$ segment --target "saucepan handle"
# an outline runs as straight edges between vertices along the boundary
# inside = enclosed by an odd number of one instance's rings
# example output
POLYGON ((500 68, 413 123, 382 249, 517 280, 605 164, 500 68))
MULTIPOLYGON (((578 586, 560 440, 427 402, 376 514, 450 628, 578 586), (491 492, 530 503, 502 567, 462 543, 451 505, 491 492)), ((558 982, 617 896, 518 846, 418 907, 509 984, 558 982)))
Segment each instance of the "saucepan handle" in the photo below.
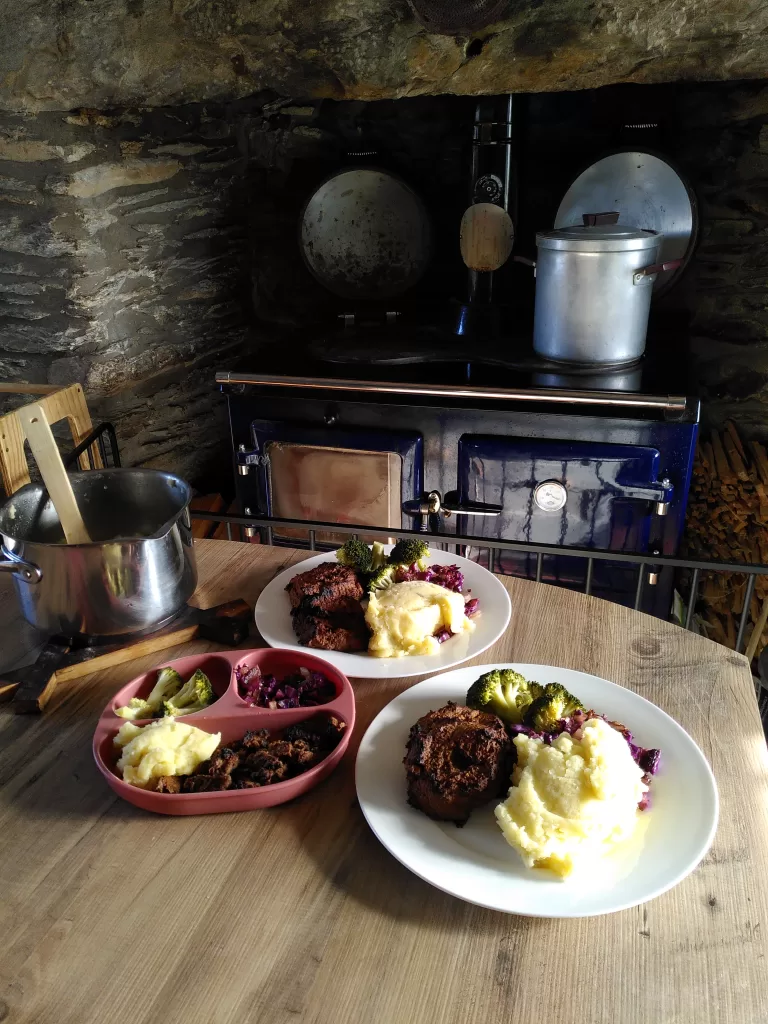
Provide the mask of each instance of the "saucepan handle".
POLYGON ((20 576, 26 583, 39 583, 42 579, 43 574, 41 568, 35 564, 21 559, 2 559, 0 562, 0 572, 8 572, 20 576))
POLYGON ((676 259, 652 265, 651 265, 634 272, 633 277, 633 284, 639 284, 646 278, 655 275, 663 271, 667 271, 679 268, 683 264, 683 259, 676 259))

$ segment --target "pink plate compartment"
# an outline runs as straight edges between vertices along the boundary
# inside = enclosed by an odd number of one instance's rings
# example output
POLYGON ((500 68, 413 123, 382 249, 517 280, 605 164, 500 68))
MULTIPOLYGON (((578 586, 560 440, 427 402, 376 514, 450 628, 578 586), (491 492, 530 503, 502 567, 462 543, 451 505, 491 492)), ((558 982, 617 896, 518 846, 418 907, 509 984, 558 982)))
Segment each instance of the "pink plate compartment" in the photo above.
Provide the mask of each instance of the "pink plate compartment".
MULTIPOLYGON (((145 810, 174 815, 187 815, 258 809, 285 803, 309 791, 334 770, 348 747, 355 721, 355 703, 353 690, 346 676, 329 663, 311 654, 289 650, 267 648, 263 649, 197 655, 165 662, 130 682, 114 695, 101 715, 93 737, 93 752, 97 767, 113 790, 124 799, 145 810), (171 666, 186 680, 198 668, 206 673, 218 698, 203 711, 184 716, 180 720, 210 733, 221 732, 221 744, 236 742, 249 730, 268 729, 275 732, 318 715, 331 715, 346 722, 346 729, 337 747, 322 761, 308 771, 291 779, 258 788, 175 794, 164 794, 142 789, 124 782, 116 767, 120 752, 114 745, 114 737, 124 722, 114 711, 135 696, 146 696, 153 687, 160 669, 171 666), (273 674, 279 679, 303 667, 321 672, 336 685, 336 696, 327 704, 289 709, 251 708, 238 694, 234 668, 240 665, 251 667, 258 664, 264 675, 273 674)), ((148 720, 136 720, 136 724, 147 724, 148 720)))

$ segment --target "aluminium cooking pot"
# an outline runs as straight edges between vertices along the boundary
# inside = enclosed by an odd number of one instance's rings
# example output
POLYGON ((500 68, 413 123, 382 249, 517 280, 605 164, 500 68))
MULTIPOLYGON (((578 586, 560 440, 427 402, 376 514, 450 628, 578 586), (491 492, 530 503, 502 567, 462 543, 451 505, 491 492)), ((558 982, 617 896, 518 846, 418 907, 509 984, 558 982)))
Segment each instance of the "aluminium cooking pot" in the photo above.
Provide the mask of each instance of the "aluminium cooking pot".
POLYGON ((197 576, 188 506, 192 495, 189 486, 177 476, 156 470, 115 468, 74 473, 70 479, 91 543, 67 545, 56 511, 42 484, 30 484, 17 491, 0 510, 0 571, 12 573, 22 614, 29 623, 40 630, 69 637, 116 637, 153 629, 175 616, 195 590, 197 576))
POLYGON ((547 359, 583 364, 629 363, 640 358, 644 353, 653 284, 662 266, 657 263, 662 239, 661 234, 617 224, 618 215, 612 212, 604 214, 584 214, 584 223, 537 234, 536 286, 534 324, 534 351, 547 359))

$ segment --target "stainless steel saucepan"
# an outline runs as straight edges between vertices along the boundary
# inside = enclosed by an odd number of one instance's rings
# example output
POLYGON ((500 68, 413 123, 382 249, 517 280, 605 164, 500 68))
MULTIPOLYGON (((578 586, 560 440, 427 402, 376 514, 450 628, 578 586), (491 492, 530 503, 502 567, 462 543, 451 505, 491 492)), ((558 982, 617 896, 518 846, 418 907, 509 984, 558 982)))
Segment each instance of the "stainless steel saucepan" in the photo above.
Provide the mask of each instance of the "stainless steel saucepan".
POLYGON ((30 624, 46 632, 67 636, 116 637, 151 629, 174 617, 195 590, 197 576, 188 506, 192 495, 189 486, 177 476, 156 470, 118 468, 72 474, 71 482, 91 543, 67 544, 55 509, 41 484, 30 484, 17 491, 0 510, 0 571, 12 573, 22 613, 30 624))

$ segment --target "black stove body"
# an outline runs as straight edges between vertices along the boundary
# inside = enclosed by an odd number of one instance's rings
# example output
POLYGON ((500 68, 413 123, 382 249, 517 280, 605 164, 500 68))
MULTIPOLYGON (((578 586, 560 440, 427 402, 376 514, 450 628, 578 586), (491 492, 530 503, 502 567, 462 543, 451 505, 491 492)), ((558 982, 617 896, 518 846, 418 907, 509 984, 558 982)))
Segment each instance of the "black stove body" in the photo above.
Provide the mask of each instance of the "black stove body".
MULTIPOLYGON (((302 367, 301 377, 287 369, 285 357, 262 362, 263 372, 223 372, 216 379, 228 398, 237 491, 241 507, 255 515, 438 531, 445 542, 453 535, 477 537, 477 544, 464 553, 486 563, 492 557, 483 540, 498 539, 560 546, 563 554, 545 555, 539 569, 542 581, 584 589, 587 560, 568 556, 568 548, 675 555, 682 535, 699 418, 699 402, 660 388, 649 364, 565 377, 561 367, 500 360, 397 358, 371 363, 316 364, 307 350, 290 361, 302 367), (449 515, 420 515, 436 496, 449 515), (375 482, 367 491, 361 482, 368 474, 375 482)), ((600 560, 590 581, 593 594, 631 605, 636 597, 637 569, 600 560)), ((641 608, 666 618, 673 591, 671 569, 648 573, 641 608)), ((520 551, 496 551, 494 570, 535 579, 536 556, 520 551)), ((296 534, 275 532, 274 541, 301 545, 296 534)))

